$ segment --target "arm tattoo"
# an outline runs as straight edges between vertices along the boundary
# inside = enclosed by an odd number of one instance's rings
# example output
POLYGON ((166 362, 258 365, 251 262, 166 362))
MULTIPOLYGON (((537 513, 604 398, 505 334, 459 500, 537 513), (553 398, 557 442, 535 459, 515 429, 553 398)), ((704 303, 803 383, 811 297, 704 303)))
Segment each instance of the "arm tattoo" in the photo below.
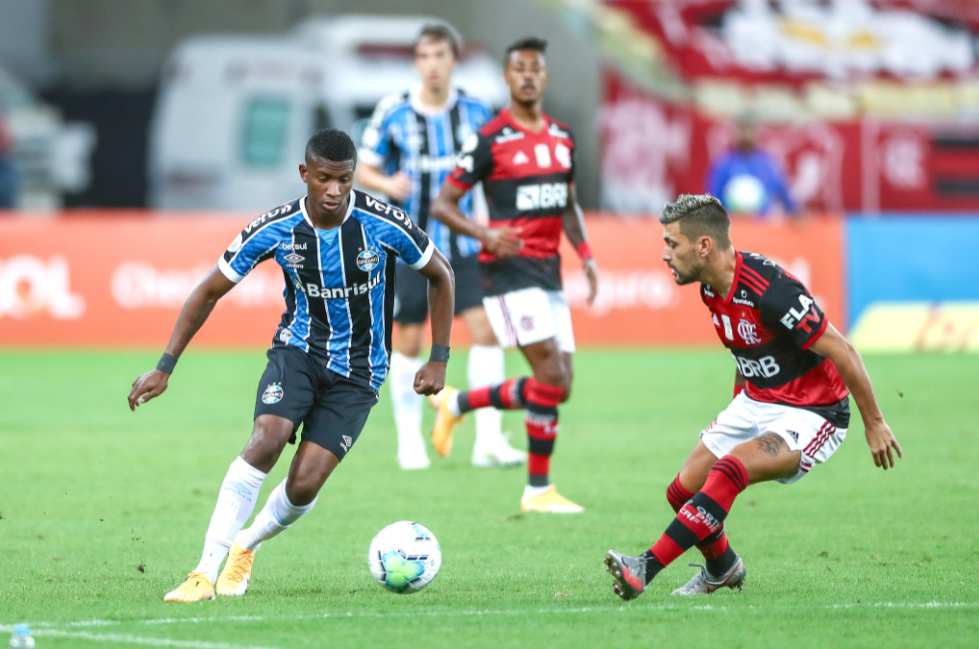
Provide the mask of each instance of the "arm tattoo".
POLYGON ((779 436, 773 433, 766 433, 756 439, 759 450, 766 452, 772 457, 776 457, 780 451, 784 443, 783 439, 779 436))

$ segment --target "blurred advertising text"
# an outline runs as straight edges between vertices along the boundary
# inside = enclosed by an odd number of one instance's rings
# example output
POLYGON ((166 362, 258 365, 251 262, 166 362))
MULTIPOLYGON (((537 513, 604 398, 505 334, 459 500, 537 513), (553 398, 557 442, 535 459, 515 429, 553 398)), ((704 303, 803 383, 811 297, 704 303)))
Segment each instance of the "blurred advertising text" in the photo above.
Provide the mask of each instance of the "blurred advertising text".
MULTIPOLYGON (((202 214, 200 218, 163 218, 140 216, 90 216, 40 221, 8 220, 0 244, 0 346, 51 346, 164 347, 183 301, 238 233, 236 221, 202 214)), ((589 215, 587 227, 601 275, 600 294, 594 306, 586 306, 587 289, 576 254, 566 242, 562 250, 565 288, 573 314, 576 340, 584 345, 700 345, 717 343, 713 327, 695 286, 678 287, 662 261, 662 228, 654 219, 624 220, 589 215)), ((731 235, 738 249, 767 255, 807 284, 834 323, 844 328, 843 230, 840 218, 824 217, 795 222, 759 222, 736 218, 731 235)), ((284 309, 282 271, 270 261, 259 266, 217 306, 193 344, 208 346, 268 346, 284 309)), ((464 327, 457 327, 455 343, 464 344, 464 327)))

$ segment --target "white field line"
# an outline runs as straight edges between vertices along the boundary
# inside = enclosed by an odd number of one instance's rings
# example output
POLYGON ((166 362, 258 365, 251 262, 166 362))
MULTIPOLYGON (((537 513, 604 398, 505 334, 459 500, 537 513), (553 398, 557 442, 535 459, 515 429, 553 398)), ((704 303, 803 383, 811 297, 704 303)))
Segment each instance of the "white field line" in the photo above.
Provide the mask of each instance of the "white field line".
POLYGON ((248 647, 223 643, 216 643, 200 641, 191 641, 144 637, 127 634, 104 634, 81 631, 65 631, 53 629, 32 630, 32 635, 38 637, 59 637, 90 641, 100 643, 120 643, 166 647, 175 647, 187 649, 270 649, 262 647, 248 647))
MULTIPOLYGON (((37 630, 38 635, 63 628, 105 627, 127 625, 168 625, 211 624, 274 621, 292 621, 360 618, 463 617, 527 615, 531 614, 546 615, 658 611, 675 610, 679 611, 778 610, 791 607, 749 606, 745 607, 704 605, 698 606, 667 605, 655 606, 630 606, 625 605, 615 608, 571 608, 530 610, 524 609, 486 610, 375 612, 367 611, 305 615, 265 616, 247 615, 243 616, 159 618, 143 620, 94 620, 67 622, 38 622, 30 623, 31 628, 37 630)), ((933 602, 920 603, 898 603, 890 602, 844 603, 825 606, 826 610, 871 608, 880 609, 919 609, 974 608, 979 607, 979 602, 933 602)), ((191 646, 203 649, 231 649, 232 645, 197 643, 188 645, 172 644, 163 646, 191 646)), ((0 624, 0 632, 12 632, 13 624, 0 624)), ((184 641, 154 640, 152 642, 176 643, 184 641)))

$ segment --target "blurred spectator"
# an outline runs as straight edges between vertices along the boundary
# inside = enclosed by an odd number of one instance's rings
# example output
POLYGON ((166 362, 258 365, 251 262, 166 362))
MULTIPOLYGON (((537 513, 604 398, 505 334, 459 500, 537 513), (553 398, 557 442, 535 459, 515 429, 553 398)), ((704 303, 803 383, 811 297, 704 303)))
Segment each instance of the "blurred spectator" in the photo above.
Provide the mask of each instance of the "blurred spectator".
POLYGON ((17 193, 17 177, 13 154, 13 139, 3 114, 0 112, 0 209, 12 209, 15 205, 17 193))
POLYGON ((706 188, 709 193, 718 198, 729 212, 765 215, 771 213, 774 203, 779 203, 785 212, 796 213, 797 206, 791 195, 785 172, 773 156, 757 144, 754 122, 746 117, 738 121, 734 147, 712 162, 707 174, 706 188))

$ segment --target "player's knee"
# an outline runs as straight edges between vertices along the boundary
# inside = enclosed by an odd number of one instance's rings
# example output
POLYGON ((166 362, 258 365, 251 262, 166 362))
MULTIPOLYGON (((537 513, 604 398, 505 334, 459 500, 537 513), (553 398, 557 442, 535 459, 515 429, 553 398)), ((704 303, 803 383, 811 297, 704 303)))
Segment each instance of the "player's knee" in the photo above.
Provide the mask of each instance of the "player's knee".
POLYGON ((270 415, 261 415, 255 420, 252 434, 242 456, 249 464, 266 472, 275 463, 292 434, 295 427, 292 422, 283 418, 270 415))
POLYGON ((309 504, 315 500, 322 485, 321 481, 308 476, 299 475, 294 478, 292 476, 287 483, 286 494, 291 504, 295 507, 303 507, 309 504))

